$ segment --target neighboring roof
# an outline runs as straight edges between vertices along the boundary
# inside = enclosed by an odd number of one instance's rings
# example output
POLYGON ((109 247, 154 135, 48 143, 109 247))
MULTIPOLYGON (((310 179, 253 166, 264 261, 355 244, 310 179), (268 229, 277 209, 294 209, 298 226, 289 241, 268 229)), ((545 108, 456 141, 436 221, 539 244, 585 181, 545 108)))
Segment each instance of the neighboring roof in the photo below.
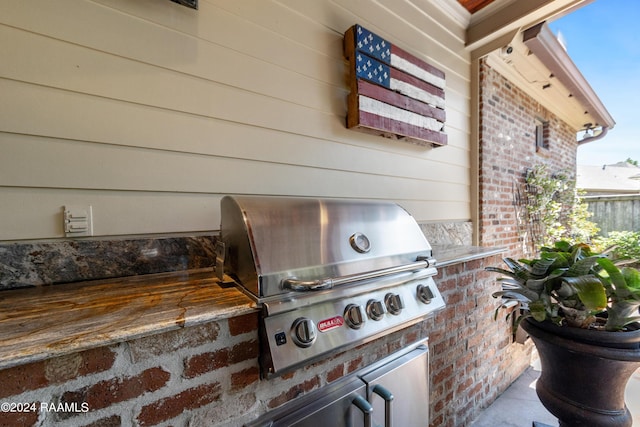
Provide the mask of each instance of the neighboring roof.
POLYGON ((577 165, 576 186, 590 194, 640 194, 640 167, 635 166, 625 162, 621 162, 613 165, 591 166, 577 165))

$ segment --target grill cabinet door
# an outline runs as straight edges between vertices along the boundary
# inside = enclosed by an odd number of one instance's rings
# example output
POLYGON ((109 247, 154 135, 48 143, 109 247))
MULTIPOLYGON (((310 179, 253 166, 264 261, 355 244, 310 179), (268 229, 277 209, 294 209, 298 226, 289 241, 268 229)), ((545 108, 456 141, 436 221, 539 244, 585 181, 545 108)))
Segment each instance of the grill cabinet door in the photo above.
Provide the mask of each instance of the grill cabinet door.
POLYGON ((353 376, 324 387, 281 407, 269 412, 253 422, 244 427, 368 427, 363 410, 371 411, 371 407, 366 400, 366 385, 358 378, 353 376))
POLYGON ((399 427, 411 426, 416 427, 429 427, 429 406, 428 347, 421 345, 414 350, 376 369, 361 376, 362 380, 367 384, 367 396, 374 409, 372 426, 399 427), (391 406, 391 423, 385 421, 386 411, 391 406), (394 397, 390 402, 385 401, 387 391, 394 397))

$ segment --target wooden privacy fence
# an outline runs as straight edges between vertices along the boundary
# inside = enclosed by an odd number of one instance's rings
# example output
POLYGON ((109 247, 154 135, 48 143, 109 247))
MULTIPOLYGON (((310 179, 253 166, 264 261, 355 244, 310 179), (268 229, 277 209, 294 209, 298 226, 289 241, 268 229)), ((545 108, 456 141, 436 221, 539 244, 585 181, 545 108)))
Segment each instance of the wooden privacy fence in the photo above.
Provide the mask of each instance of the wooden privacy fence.
POLYGON ((606 236, 612 231, 640 231, 640 194, 638 195, 600 196, 588 196, 583 199, 588 205, 588 210, 594 215, 589 219, 599 225, 601 235, 606 236))

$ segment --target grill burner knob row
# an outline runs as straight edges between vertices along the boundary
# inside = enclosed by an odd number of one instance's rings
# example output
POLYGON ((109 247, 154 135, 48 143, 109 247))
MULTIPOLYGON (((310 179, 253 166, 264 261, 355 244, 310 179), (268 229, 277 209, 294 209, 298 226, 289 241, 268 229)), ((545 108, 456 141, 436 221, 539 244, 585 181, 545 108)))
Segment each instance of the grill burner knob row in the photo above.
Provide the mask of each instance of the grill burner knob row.
POLYGON ((346 322, 349 327, 353 329, 360 329, 366 320, 366 316, 361 306, 356 304, 348 304, 344 311, 344 317, 346 322))
POLYGON ((292 339, 296 345, 303 348, 307 348, 311 346, 315 340, 317 335, 315 326, 312 320, 307 318, 301 317, 294 321, 291 329, 292 331, 292 339))
POLYGON ((384 298, 384 301, 388 312, 394 315, 398 315, 404 307, 404 305, 400 295, 391 293, 387 293, 384 298))
POLYGON ((417 296, 419 300, 425 304, 427 304, 431 303, 431 300, 435 298, 434 294, 433 293, 428 285, 418 285, 417 290, 417 296))
POLYGON ((385 304, 378 300, 374 300, 372 299, 367 302, 366 309, 367 314, 371 319, 376 321, 381 320, 386 312, 385 304))

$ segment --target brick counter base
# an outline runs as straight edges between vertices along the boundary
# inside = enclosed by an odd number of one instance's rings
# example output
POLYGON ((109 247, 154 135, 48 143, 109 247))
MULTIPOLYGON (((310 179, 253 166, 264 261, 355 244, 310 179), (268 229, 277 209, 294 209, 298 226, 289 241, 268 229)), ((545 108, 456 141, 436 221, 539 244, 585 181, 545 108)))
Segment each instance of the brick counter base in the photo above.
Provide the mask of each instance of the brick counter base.
POLYGON ((529 365, 533 345, 529 339, 525 345, 512 342, 511 322, 505 321, 506 312, 502 312, 494 321, 494 312, 500 303, 490 295, 501 289, 496 280, 496 274, 483 271, 486 266, 499 266, 504 263, 499 255, 490 257, 453 265, 440 269, 436 282, 447 304, 445 310, 433 319, 427 320, 426 330, 430 329, 431 407, 431 426, 457 427, 470 425, 482 409, 488 407, 529 365))
POLYGON ((485 265, 499 265, 501 258, 495 256, 441 268, 436 280, 448 306, 431 319, 281 377, 270 380, 260 380, 258 362, 258 314, 254 313, 191 327, 10 368, 0 371, 0 403, 11 404, 22 412, 3 412, 0 417, 0 426, 89 426, 98 427, 121 426, 239 426, 263 413, 303 394, 327 384, 423 337, 429 336, 431 380, 431 426, 466 426, 507 387, 528 365, 531 347, 511 343, 510 325, 503 320, 493 321, 493 313, 498 303, 490 296, 497 288, 494 277, 484 272, 485 265))

